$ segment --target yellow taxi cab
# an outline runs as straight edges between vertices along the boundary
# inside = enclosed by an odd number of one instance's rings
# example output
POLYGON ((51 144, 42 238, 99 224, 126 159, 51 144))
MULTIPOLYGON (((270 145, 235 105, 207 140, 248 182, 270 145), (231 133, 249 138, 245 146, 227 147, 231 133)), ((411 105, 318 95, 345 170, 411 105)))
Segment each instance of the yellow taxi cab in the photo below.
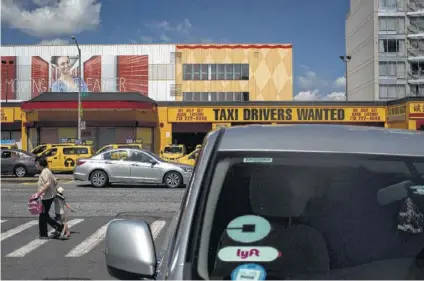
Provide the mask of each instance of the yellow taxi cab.
POLYGON ((6 139, 5 140, 1 140, 1 146, 0 148, 3 149, 18 149, 18 146, 14 140, 6 139))
POLYGON ((73 145, 71 146, 60 146, 52 147, 45 151, 42 155, 46 157, 50 170, 57 172, 72 172, 79 158, 89 158, 94 155, 94 150, 91 146, 77 145, 73 145))
POLYGON ((200 148, 196 148, 194 151, 182 157, 177 160, 178 163, 185 164, 193 166, 195 165, 200 152, 200 148))
POLYGON ((180 158, 184 156, 187 152, 185 145, 184 145, 170 144, 172 145, 167 145, 165 146, 163 151, 161 151, 161 155, 159 156, 165 160, 170 162, 174 162, 178 160, 180 158))
POLYGON ((116 149, 128 148, 135 149, 142 149, 142 144, 135 143, 131 143, 129 144, 111 144, 104 146, 97 151, 96 154, 104 152, 109 150, 116 149))
POLYGON ((72 143, 62 143, 58 144, 43 144, 36 147, 30 152, 36 155, 36 156, 40 156, 41 155, 46 151, 54 147, 65 146, 73 146, 76 144, 72 143))

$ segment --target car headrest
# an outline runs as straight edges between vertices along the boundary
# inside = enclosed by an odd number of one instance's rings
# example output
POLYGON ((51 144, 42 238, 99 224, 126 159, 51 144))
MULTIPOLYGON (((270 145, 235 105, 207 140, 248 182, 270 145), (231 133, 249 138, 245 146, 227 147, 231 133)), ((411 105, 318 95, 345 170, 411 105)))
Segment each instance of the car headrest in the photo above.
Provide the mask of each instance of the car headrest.
POLYGON ((397 184, 391 185, 387 187, 380 189, 377 193, 377 199, 380 205, 386 205, 392 203, 396 201, 402 200, 408 197, 408 188, 414 184, 410 181, 404 181, 397 184))
POLYGON ((308 177, 296 171, 283 170, 283 168, 275 167, 269 167, 263 169, 252 171, 250 182, 250 203, 253 212, 260 216, 279 217, 299 217, 304 211, 309 199, 314 195, 314 189, 313 178, 308 177))

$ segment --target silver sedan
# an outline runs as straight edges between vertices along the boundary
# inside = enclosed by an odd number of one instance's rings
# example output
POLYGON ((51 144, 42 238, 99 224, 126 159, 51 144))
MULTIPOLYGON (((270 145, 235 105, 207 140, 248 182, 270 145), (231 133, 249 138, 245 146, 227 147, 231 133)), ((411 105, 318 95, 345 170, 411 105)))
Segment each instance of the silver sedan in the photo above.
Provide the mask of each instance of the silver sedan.
POLYGON ((91 184, 96 187, 103 187, 111 183, 124 183, 157 184, 164 184, 170 188, 175 188, 183 185, 187 185, 190 180, 193 170, 193 166, 167 162, 149 151, 138 149, 114 149, 96 155, 90 158, 86 158, 78 159, 77 164, 73 172, 74 179, 81 181, 91 181, 91 184))

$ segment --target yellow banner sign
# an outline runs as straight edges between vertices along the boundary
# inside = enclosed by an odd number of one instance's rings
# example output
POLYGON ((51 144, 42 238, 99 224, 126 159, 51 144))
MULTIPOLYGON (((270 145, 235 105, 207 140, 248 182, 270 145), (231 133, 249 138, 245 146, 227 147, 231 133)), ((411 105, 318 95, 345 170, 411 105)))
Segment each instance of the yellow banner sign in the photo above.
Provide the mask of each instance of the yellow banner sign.
POLYGON ((410 103, 409 106, 410 111, 408 112, 411 114, 424 113, 424 102, 420 102, 416 103, 410 103))
POLYGON ((199 123, 206 122, 271 122, 275 123, 300 122, 385 122, 386 118, 386 111, 384 107, 351 107, 347 108, 343 107, 259 107, 233 108, 229 107, 211 108, 213 107, 199 108, 190 107, 186 108, 168 108, 168 122, 195 122, 199 123))
POLYGON ((1 122, 4 123, 15 122, 15 112, 14 108, 1 108, 1 122))

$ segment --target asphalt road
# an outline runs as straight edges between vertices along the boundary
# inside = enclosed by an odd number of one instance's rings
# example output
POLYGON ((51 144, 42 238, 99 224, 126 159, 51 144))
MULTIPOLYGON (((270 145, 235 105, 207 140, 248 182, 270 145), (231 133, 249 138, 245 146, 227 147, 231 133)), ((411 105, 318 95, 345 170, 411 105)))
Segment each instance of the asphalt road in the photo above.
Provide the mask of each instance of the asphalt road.
POLYGON ((113 279, 107 272, 105 265, 103 240, 108 222, 117 217, 141 220, 150 223, 153 232, 157 233, 155 240, 158 253, 162 246, 166 231, 175 212, 179 207, 185 188, 175 189, 168 189, 164 187, 114 186, 106 188, 94 188, 86 184, 77 184, 70 180, 59 182, 65 190, 65 197, 69 204, 75 209, 77 213, 71 213, 70 222, 72 235, 70 240, 38 240, 38 217, 30 216, 27 207, 27 201, 30 195, 36 192, 36 182, 23 182, 17 183, 1 182, 1 194, 1 278, 9 280, 62 280, 66 279, 79 280, 109 280, 113 279))

